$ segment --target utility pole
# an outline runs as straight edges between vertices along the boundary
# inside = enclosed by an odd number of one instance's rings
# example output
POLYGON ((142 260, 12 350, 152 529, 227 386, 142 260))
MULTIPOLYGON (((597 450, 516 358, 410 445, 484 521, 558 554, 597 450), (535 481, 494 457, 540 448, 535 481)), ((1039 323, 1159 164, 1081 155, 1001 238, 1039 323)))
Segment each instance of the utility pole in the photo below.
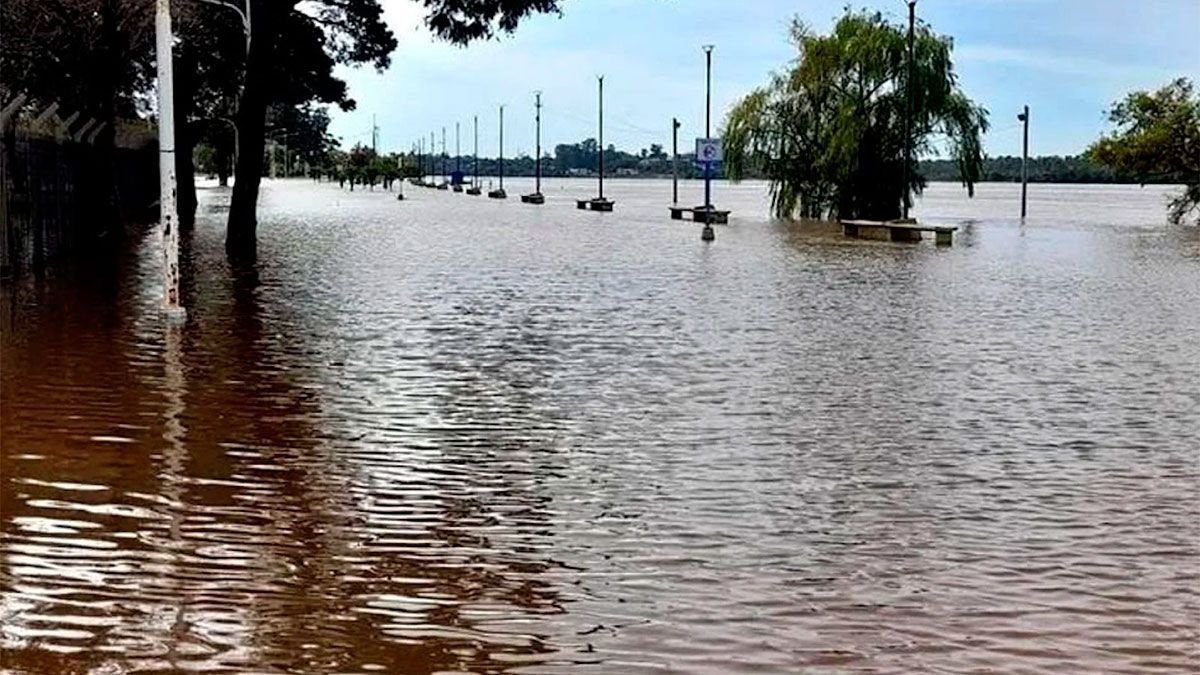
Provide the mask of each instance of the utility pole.
POLYGON ((908 36, 907 71, 905 82, 906 108, 904 130, 904 157, 902 189, 902 218, 906 221, 909 217, 909 179, 912 144, 912 91, 911 84, 913 77, 915 8, 916 0, 908 0, 908 15, 909 23, 908 36))
POLYGON ((599 199, 603 201, 604 197, 603 186, 604 188, 604 154, 603 131, 603 89, 604 75, 598 76, 599 90, 599 139, 598 150, 599 160, 598 164, 599 174, 599 199))
MULTIPOLYGON (((706 55, 706 108, 705 137, 706 141, 711 138, 711 70, 713 45, 704 45, 703 49, 706 55)), ((709 212, 712 208, 711 197, 711 162, 705 162, 705 210, 709 212)))
POLYGON ((446 127, 442 126, 442 141, 441 164, 443 183, 444 184, 448 182, 447 178, 446 167, 447 150, 446 145, 446 127))
POLYGON ((160 225, 163 249, 164 291, 164 308, 169 319, 180 320, 186 316, 180 298, 179 237, 177 222, 174 110, 174 101, 172 52, 173 36, 172 32, 169 0, 156 0, 155 22, 159 120, 160 225))
POLYGON ((1028 155, 1029 133, 1029 106, 1025 105, 1022 113, 1018 115, 1018 119, 1023 123, 1023 150, 1021 170, 1021 179, 1022 183, 1021 196, 1021 219, 1025 220, 1027 212, 1027 169, 1028 155))
POLYGON ((677 118, 672 118, 673 144, 672 162, 673 178, 673 197, 672 204, 678 205, 678 131, 681 125, 677 118))
POLYGON ((377 155, 377 140, 379 128, 376 123, 376 117, 373 113, 372 118, 372 127, 371 131, 372 135, 372 152, 377 155))
POLYGON ((461 175, 461 160, 460 137, 460 124, 457 120, 455 125, 456 157, 455 172, 461 175))
POLYGON ((478 115, 474 115, 473 121, 474 131, 473 170, 474 176, 472 186, 473 187, 477 188, 479 180, 478 165, 478 115))
POLYGON ((504 161, 503 138, 504 126, 503 119, 504 105, 500 105, 499 108, 499 189, 503 192, 504 170, 504 161))
POLYGON ((540 130, 541 90, 535 93, 535 114, 536 134, 535 187, 535 193, 540 194, 541 167, 540 130))

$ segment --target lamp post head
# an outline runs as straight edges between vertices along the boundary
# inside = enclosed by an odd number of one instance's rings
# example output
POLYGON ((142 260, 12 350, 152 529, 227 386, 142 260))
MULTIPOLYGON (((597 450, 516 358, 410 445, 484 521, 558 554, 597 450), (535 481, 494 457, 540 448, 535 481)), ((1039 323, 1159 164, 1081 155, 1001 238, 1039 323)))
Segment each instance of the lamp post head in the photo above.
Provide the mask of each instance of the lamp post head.
POLYGON ((714 50, 714 45, 710 44, 706 44, 708 45, 702 45, 702 50, 706 53, 710 53, 714 50))

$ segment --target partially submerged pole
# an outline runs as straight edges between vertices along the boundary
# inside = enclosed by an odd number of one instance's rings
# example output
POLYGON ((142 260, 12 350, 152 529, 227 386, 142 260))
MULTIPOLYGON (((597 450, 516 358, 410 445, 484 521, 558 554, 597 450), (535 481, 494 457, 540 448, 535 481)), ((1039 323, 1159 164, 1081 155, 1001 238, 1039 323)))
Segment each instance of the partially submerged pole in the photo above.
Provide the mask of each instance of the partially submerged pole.
POLYGON ((470 195, 478 195, 482 192, 479 183, 478 141, 479 140, 478 127, 478 114, 473 117, 474 135, 473 162, 473 178, 471 187, 466 191, 470 195))
POLYGON ((463 178, 461 168, 460 122, 456 121, 455 126, 455 147, 456 151, 455 160, 455 169, 452 180, 453 185, 452 189, 456 192, 463 192, 463 185, 462 187, 463 178))
MULTIPOLYGON (((705 138, 707 140, 711 138, 711 69, 713 45, 705 45, 703 48, 706 55, 706 105, 705 138)), ((712 210, 711 197, 711 162, 705 162, 705 210, 712 210)))
POLYGON ((535 192, 521 196, 521 201, 525 203, 538 204, 544 204, 544 197, 541 193, 540 189, 541 177, 541 161, 540 128, 541 92, 537 91, 535 94, 535 125, 536 129, 535 162, 535 192))
POLYGON ((172 50, 173 39, 169 0, 156 0, 155 22, 159 120, 160 226, 162 238, 164 283, 164 309, 169 319, 182 320, 186 315, 180 299, 179 237, 177 222, 177 186, 175 168, 174 100, 172 50))
POLYGON ((535 151, 536 155, 535 166, 535 193, 540 194, 541 168, 540 124, 541 96, 541 91, 536 92, 535 112, 536 140, 535 151))
POLYGON ((1029 131, 1029 106, 1025 105, 1022 113, 1018 115, 1019 120, 1023 122, 1023 150, 1021 170, 1021 179, 1022 183, 1021 196, 1021 219, 1025 220, 1027 212, 1027 174, 1029 131))
MULTIPOLYGON (((715 232, 712 227, 711 222, 713 218, 713 209, 711 199, 711 183, 712 161, 704 161, 705 183, 704 226, 702 230, 702 241, 710 242, 715 240, 715 232)), ((705 130, 705 143, 711 142, 711 70, 713 45, 704 45, 703 49, 706 55, 706 107, 705 130)), ((695 219, 695 211, 692 218, 695 219)))
POLYGON ((604 75, 598 76, 599 90, 599 142, 598 146, 599 164, 599 200, 604 201, 604 164, 603 109, 603 89, 604 75))
POLYGON ((504 170, 504 151, 503 142, 504 126, 503 119, 504 105, 500 105, 499 108, 499 189, 503 192, 504 170))
POLYGON ((577 208, 581 210, 589 209, 593 211, 611 212, 615 202, 604 197, 604 186, 605 164, 604 157, 605 151, 604 142, 603 107, 604 75, 598 75, 598 113, 599 141, 597 146, 598 164, 598 196, 590 200, 576 200, 577 208))
POLYGON ((905 90, 906 102, 904 124, 904 157, 902 187, 902 219, 907 220, 909 216, 909 179, 912 147, 912 94, 911 83, 913 76, 914 42, 915 8, 916 0, 908 0, 908 16, 909 20, 907 54, 907 72, 905 80, 905 90))
POLYGON ((672 162, 673 182, 673 195, 672 204, 678 204, 678 131, 681 126, 677 118, 672 118, 673 144, 672 162))
POLYGON ((499 188, 496 190, 489 191, 488 196, 492 198, 503 199, 507 197, 504 187, 504 161, 503 138, 504 124, 503 119, 504 105, 499 105, 499 188))

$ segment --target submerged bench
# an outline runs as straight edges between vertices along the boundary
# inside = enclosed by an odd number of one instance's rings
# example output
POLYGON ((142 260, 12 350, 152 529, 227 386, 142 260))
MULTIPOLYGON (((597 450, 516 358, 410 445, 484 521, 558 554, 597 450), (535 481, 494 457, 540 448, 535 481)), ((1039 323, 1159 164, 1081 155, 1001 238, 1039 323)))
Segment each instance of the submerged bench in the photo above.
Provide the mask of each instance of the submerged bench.
POLYGON ((675 205, 669 206, 671 220, 682 220, 685 213, 690 214, 691 220, 698 223, 715 224, 727 224, 730 211, 703 207, 705 206, 687 207, 675 205))
POLYGON ((954 232, 959 228, 955 226, 939 225, 924 225, 914 222, 889 221, 849 220, 841 220, 844 235, 848 237, 907 242, 920 241, 922 232, 934 232, 936 245, 951 245, 954 232))
POLYGON ((615 202, 611 200, 601 197, 589 199, 576 200, 577 208, 581 210, 588 210, 604 212, 612 212, 615 202))

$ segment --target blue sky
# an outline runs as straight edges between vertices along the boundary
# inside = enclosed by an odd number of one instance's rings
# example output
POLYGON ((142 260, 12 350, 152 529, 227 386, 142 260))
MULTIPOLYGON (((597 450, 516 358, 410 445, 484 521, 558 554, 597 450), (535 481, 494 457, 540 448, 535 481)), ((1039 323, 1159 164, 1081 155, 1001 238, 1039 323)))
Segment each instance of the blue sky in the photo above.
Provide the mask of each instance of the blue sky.
MULTIPOLYGON (((416 139, 435 132, 440 146, 442 125, 447 126, 448 150, 453 153, 455 121, 462 122, 462 152, 470 153, 472 115, 480 117, 480 154, 496 155, 497 105, 505 103, 505 154, 534 153, 533 90, 543 91, 543 149, 596 135, 596 74, 605 73, 605 142, 630 150, 661 142, 669 151, 671 116, 681 118, 681 151, 704 131, 704 60, 700 45, 714 43, 713 108, 714 126, 740 95, 763 83, 795 55, 786 39, 790 17, 798 16, 818 30, 827 31, 846 4, 843 0, 564 0, 562 16, 540 16, 527 21, 513 35, 460 48, 433 40, 422 24, 422 7, 412 0, 383 0, 386 19, 400 41, 391 66, 384 74, 368 69, 341 69, 359 106, 349 114, 334 110, 332 130, 346 144, 369 143, 372 114, 378 120, 381 150, 407 150, 416 139)), ((1200 0, 919 0, 918 15, 955 41, 955 62, 966 92, 990 111, 993 129, 985 141, 990 155, 1020 154, 1020 130, 1015 116, 1023 104, 1031 105, 1031 154, 1075 154, 1106 129, 1104 111, 1111 102, 1134 88, 1154 88, 1180 75, 1200 80, 1200 0)), ((903 0, 869 0, 852 5, 881 10, 902 21, 906 11, 903 0)))

